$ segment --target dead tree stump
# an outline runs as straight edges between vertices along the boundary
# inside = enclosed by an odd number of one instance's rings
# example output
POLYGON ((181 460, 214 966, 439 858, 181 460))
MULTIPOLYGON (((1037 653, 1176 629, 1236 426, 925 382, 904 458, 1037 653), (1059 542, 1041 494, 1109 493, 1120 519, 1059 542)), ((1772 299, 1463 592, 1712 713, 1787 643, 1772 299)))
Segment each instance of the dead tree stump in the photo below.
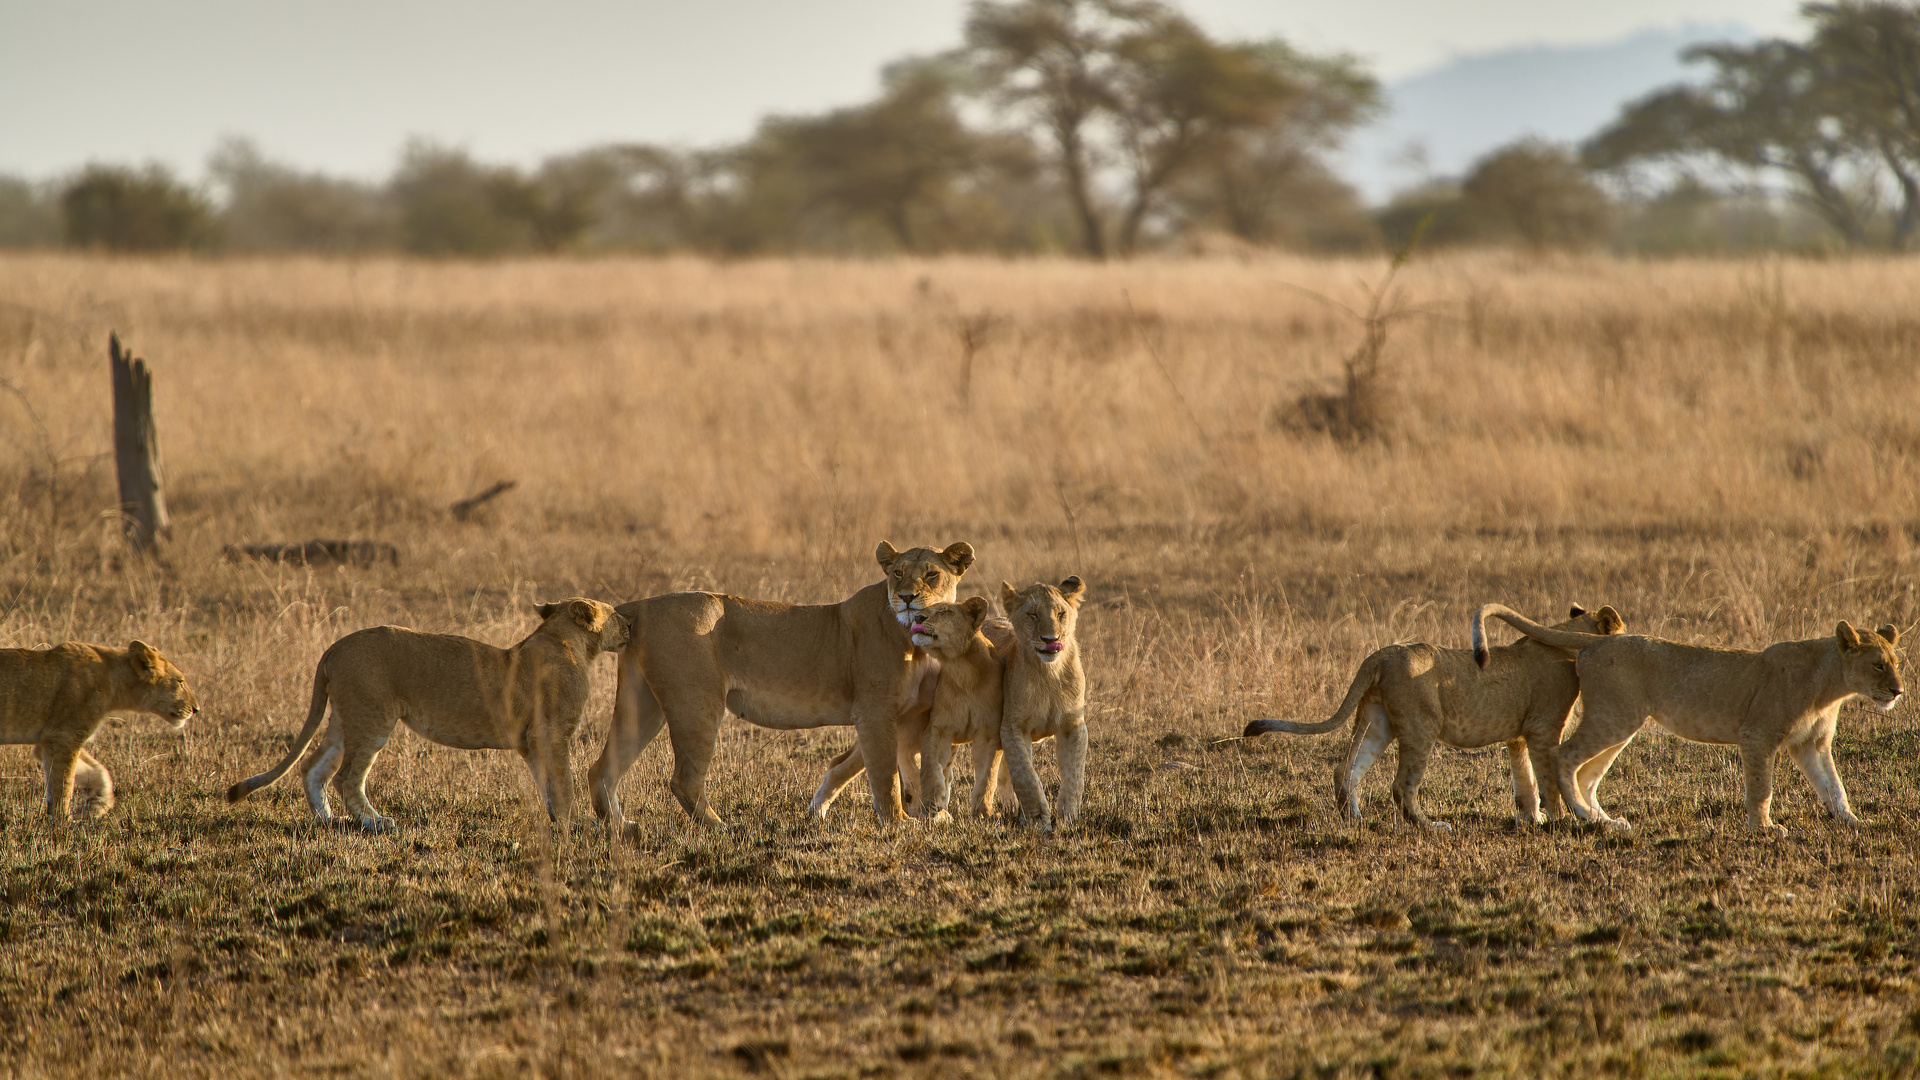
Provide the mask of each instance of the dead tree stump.
POLYGON ((169 527, 163 491, 161 461, 153 419, 151 373, 145 361, 122 349, 116 335, 109 335, 114 409, 114 439, 120 504, 127 537, 136 550, 146 552, 154 549, 157 537, 169 527))

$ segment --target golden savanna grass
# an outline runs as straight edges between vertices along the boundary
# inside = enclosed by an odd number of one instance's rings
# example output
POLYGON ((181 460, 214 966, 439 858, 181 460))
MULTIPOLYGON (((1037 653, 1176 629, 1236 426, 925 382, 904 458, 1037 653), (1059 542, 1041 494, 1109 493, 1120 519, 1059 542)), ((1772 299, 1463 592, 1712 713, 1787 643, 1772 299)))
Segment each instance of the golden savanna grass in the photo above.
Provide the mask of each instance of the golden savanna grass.
MULTIPOLYGON (((38 768, 25 748, 0 752, 0 1076, 285 1074, 851 1077, 1012 1076, 1913 1075, 1920 1046, 1915 973, 1919 829, 1914 712, 1845 711, 1836 756, 1866 829, 1829 824, 1790 764, 1779 770, 1781 842, 1748 836, 1734 753, 1644 734, 1602 788, 1634 832, 1513 828, 1504 751, 1442 752, 1427 775, 1426 807, 1457 831, 1429 836, 1394 822, 1384 761, 1365 785, 1366 823, 1338 820, 1329 783, 1344 737, 1229 740, 1253 717, 1324 718, 1366 652, 1396 639, 1464 646, 1471 608, 1494 599, 1547 618, 1573 602, 1615 605, 1635 632, 1744 646, 1830 633, 1838 619, 1913 627, 1920 509, 1920 264, 1904 261, 1647 263, 1470 256, 1415 259, 1386 351, 1384 435, 1346 443, 1285 424, 1302 395, 1329 393, 1363 329, 1334 303, 1362 309, 1383 262, 569 261, 495 263, 120 260, 21 254, 0 259, 0 645, 143 637, 187 670, 206 710, 183 739, 147 719, 112 720, 95 742, 122 800, 105 821, 56 832, 40 818, 38 768), (616 843, 586 815, 550 832, 514 755, 456 752, 397 735, 369 784, 396 837, 315 830, 292 779, 236 807, 219 793, 283 755, 327 643, 382 621, 511 644, 536 625, 530 604, 579 593, 616 602, 683 587, 819 603, 875 580, 878 540, 977 547, 962 593, 1079 573, 1093 588, 1082 623, 1093 737, 1086 818, 1057 840, 986 822, 879 832, 858 784, 822 828, 801 820, 808 795, 848 730, 780 734, 729 723, 709 790, 729 827, 695 832, 666 792, 667 740, 643 754, 624 792, 642 834, 616 843), (158 563, 127 556, 113 515, 106 333, 150 359, 174 530, 158 563), (320 537, 394 542, 399 566, 306 568, 223 561, 224 545, 320 537), (501 478, 520 485, 463 522, 447 506, 501 478)), ((604 660, 574 762, 598 754, 613 678, 604 660)))

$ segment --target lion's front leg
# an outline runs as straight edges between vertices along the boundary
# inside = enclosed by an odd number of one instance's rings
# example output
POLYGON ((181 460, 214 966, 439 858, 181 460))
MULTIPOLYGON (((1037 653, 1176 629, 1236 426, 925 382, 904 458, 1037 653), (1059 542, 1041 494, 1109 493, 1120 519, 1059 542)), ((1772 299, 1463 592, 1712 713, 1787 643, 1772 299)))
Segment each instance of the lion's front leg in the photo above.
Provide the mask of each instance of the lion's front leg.
POLYGON ((1837 772, 1831 753, 1832 732, 1828 730, 1800 745, 1790 748, 1795 763, 1814 789, 1820 802, 1832 817, 1846 824, 1857 826, 1862 822, 1851 809, 1847 794, 1837 772))
POLYGON ((1002 748, 1020 806, 1021 819, 1031 826, 1050 832, 1053 827, 1053 813, 1035 766, 1033 744, 1027 733, 1016 724, 1003 723, 1001 733, 1002 748))
POLYGON ((930 725, 920 741, 920 805, 916 807, 916 816, 928 822, 952 820, 948 808, 951 796, 950 782, 947 774, 953 751, 952 733, 930 725))
POLYGON ((1061 781, 1056 822, 1061 828, 1070 825, 1077 819, 1084 798, 1089 738, 1084 718, 1078 718, 1057 739, 1061 781))
POLYGON ((864 761, 876 818, 882 826, 892 826, 906 819, 906 815, 901 796, 900 782, 896 758, 898 745, 895 716, 890 709, 867 708, 856 712, 855 725, 858 744, 864 761))

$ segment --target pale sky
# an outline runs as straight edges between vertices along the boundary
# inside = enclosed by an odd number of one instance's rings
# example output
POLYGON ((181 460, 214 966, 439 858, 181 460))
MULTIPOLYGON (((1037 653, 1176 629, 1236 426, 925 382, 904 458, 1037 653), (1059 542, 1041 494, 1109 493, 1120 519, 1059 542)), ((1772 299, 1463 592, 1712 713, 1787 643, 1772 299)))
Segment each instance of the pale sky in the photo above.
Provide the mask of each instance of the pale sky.
MULTIPOLYGON (((551 0, 537 4, 476 0, 173 0, 0 0, 0 172, 44 179, 93 161, 160 161, 193 178, 223 135, 252 137, 271 158, 307 168, 374 179, 386 175, 411 134, 464 147, 483 159, 529 164, 548 154, 616 140, 700 145, 743 137, 768 112, 811 112, 863 100, 875 92, 880 65, 905 55, 938 51, 958 43, 967 0, 551 0)), ((1190 0, 1181 6, 1216 34, 1232 37, 1282 36, 1309 50, 1356 52, 1388 81, 1430 69, 1454 57, 1520 45, 1602 43, 1644 28, 1737 22, 1760 34, 1798 35, 1797 0, 1249 0, 1190 0)))

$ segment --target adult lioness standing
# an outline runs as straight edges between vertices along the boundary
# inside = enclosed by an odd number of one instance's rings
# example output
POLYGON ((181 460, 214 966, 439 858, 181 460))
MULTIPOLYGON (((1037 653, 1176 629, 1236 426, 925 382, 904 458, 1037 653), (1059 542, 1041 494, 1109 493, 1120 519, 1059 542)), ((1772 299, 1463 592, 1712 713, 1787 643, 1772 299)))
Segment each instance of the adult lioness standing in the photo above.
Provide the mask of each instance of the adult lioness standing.
POLYGON ((617 800, 620 782, 637 757, 665 724, 675 753, 671 790, 688 814, 703 825, 721 824, 703 790, 722 721, 729 711, 755 725, 786 730, 850 724, 855 727, 879 821, 891 825, 905 817, 898 785, 896 719, 929 707, 937 667, 908 637, 915 611, 952 600, 957 582, 975 560, 972 546, 958 542, 942 550, 915 548, 903 552, 882 541, 875 555, 887 577, 832 605, 792 605, 703 592, 665 594, 626 604, 615 609, 632 623, 632 641, 620 657, 614 713, 603 752, 589 774, 594 809, 605 820, 630 828, 617 800))
POLYGON ((1600 808, 1596 789, 1615 758, 1649 719, 1684 739, 1738 747, 1744 768, 1748 828, 1778 836, 1788 831, 1770 819, 1774 769, 1780 751, 1785 748, 1813 787, 1822 806, 1837 820, 1857 826, 1830 752, 1841 703, 1858 695, 1884 713, 1904 694, 1896 651, 1900 633, 1891 625, 1863 633, 1842 620, 1832 637, 1776 643, 1760 651, 1692 645, 1639 635, 1604 636, 1545 628, 1500 605, 1490 603, 1474 614, 1473 637, 1477 656, 1484 651, 1484 618, 1497 617, 1538 642, 1577 652, 1576 661, 1585 714, 1579 728, 1556 750, 1556 780, 1570 812, 1583 821, 1598 821, 1622 829, 1630 825, 1600 808))

